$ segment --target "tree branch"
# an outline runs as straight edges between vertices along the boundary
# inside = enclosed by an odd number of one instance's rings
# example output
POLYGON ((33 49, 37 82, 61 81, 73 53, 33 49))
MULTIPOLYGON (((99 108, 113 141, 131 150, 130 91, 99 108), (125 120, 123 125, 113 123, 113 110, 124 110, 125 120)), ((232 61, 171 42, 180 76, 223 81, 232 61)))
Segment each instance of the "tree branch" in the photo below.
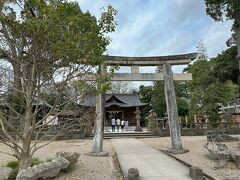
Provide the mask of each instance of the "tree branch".
POLYGON ((4 116, 0 113, 0 123, 3 131, 6 135, 7 136, 11 139, 12 139, 11 135, 9 135, 9 132, 8 134, 5 128, 4 129, 4 124, 7 125, 8 128, 17 134, 18 137, 23 140, 24 138, 16 128, 6 120, 4 116))

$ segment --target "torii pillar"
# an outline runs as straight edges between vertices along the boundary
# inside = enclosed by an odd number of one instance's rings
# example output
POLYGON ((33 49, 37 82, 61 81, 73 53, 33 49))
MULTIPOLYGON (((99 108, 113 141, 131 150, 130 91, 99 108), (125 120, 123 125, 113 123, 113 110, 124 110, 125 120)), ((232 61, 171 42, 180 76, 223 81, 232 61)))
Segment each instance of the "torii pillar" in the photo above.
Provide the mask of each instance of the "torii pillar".
POLYGON ((171 143, 171 147, 168 151, 171 153, 178 154, 184 153, 189 151, 187 150, 182 148, 181 133, 181 131, 179 121, 178 111, 177 107, 176 98, 173 80, 173 75, 171 69, 171 65, 166 63, 167 64, 163 64, 163 73, 164 79, 165 97, 166 101, 168 118, 170 123, 170 129, 171 143))

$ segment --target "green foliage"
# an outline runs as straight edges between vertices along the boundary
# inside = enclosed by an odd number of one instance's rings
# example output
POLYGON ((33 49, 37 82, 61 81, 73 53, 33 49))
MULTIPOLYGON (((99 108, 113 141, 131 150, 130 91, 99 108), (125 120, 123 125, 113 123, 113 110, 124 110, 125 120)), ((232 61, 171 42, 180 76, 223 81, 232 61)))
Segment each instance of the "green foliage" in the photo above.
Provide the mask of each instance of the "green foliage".
POLYGON ((180 98, 184 98, 188 99, 189 97, 189 90, 188 83, 184 81, 175 81, 174 84, 175 91, 176 95, 176 97, 180 98))
MULTIPOLYGON (((235 67, 238 67, 238 75, 240 72, 240 27, 240 1, 238 0, 205 0, 207 14, 217 21, 222 21, 226 19, 224 18, 232 20, 233 22, 232 30, 234 33, 231 38, 234 39, 235 42, 234 43, 237 47, 237 57, 239 65, 235 67)), ((238 82, 240 85, 240 74, 238 78, 238 82)), ((234 82, 236 82, 237 81, 230 79, 234 82)), ((228 39, 228 45, 230 41, 228 39)))
MULTIPOLYGON (((174 82, 177 103, 179 116, 191 115, 190 116, 193 120, 193 115, 196 114, 205 115, 206 113, 210 116, 209 119, 214 122, 218 119, 218 103, 226 103, 231 100, 240 96, 240 88, 237 82, 239 73, 238 70, 238 63, 235 58, 237 52, 236 47, 232 47, 224 51, 216 57, 209 60, 204 56, 199 57, 194 63, 186 68, 185 71, 192 73, 193 77, 192 81, 186 82, 174 82)), ((140 98, 142 102, 150 104, 143 109, 143 119, 148 113, 151 108, 156 112, 159 117, 163 117, 166 110, 165 98, 164 89, 164 82, 155 82, 153 87, 149 86, 150 87, 141 86, 138 93, 140 98)))
MULTIPOLYGON (((164 83, 163 81, 159 81, 154 83, 154 86, 140 86, 138 92, 141 102, 149 104, 143 108, 141 116, 143 121, 148 114, 151 109, 155 112, 156 112, 158 117, 164 117, 166 112, 165 92, 164 91, 164 83)), ((188 87, 187 83, 183 82, 175 82, 174 85, 175 85, 175 89, 177 100, 178 111, 179 115, 184 116, 188 114, 189 110, 189 104, 187 101, 188 95, 189 97, 188 87)))
POLYGON ((214 19, 217 21, 222 21, 225 15, 228 19, 232 19, 235 20, 235 19, 240 17, 240 1, 236 0, 205 0, 206 7, 206 11, 208 15, 209 15, 214 19))
MULTIPOLYGON (((97 21, 95 17, 88 12, 82 12, 77 2, 70 2, 66 0, 16 0, 15 6, 18 6, 17 10, 10 5, 10 0, 6 0, 0 5, 0 10, 6 9, 8 13, 0 13, 0 21, 8 31, 9 36, 12 37, 11 41, 10 48, 22 49, 22 48, 27 50, 23 52, 17 52, 7 58, 12 64, 13 60, 10 58, 14 57, 14 61, 35 61, 37 64, 37 74, 46 79, 51 78, 52 74, 56 72, 56 69, 64 67, 68 67, 74 64, 87 64, 95 67, 103 63, 106 59, 102 56, 111 40, 107 33, 115 31, 116 23, 113 17, 118 13, 113 7, 109 5, 106 11, 102 12, 101 18, 97 21), (20 9, 20 16, 17 16, 17 11, 20 9)), ((8 50, 0 48, 0 52, 7 52, 4 54, 8 54, 8 50)))
POLYGON ((141 85, 139 88, 138 94, 141 102, 144 103, 148 103, 148 105, 144 106, 141 111, 142 111, 141 114, 141 122, 145 122, 145 118, 148 114, 148 113, 152 108, 152 86, 147 86, 141 85))
POLYGON ((199 59, 192 65, 185 69, 188 72, 192 73, 193 77, 192 81, 189 82, 190 104, 190 116, 193 117, 193 114, 200 114, 204 115, 206 112, 210 117, 210 121, 216 121, 218 116, 217 117, 218 107, 218 103, 226 103, 231 100, 239 96, 239 87, 236 83, 237 83, 238 74, 238 70, 236 69, 237 65, 237 61, 233 61, 235 60, 236 50, 234 46, 220 54, 215 58, 213 58, 209 61, 204 58, 203 59, 199 59))
POLYGON ((181 116, 186 117, 184 116, 188 115, 189 111, 189 103, 188 103, 186 98, 182 97, 183 98, 177 98, 176 102, 177 101, 178 112, 179 116, 181 116))
MULTIPOLYGON (((153 109, 157 114, 160 117, 164 117, 167 110, 166 107, 165 96, 164 87, 164 83, 163 81, 161 82, 156 82, 153 87, 152 103, 153 109)), ((182 82, 180 81, 178 82, 174 82, 174 85, 177 103, 178 108, 178 112, 180 116, 184 116, 188 114, 189 105, 188 104, 187 100, 189 96, 188 88, 188 84, 186 82, 182 82)))
POLYGON ((236 46, 232 46, 232 47, 223 52, 224 53, 218 54, 219 55, 215 58, 210 59, 213 63, 213 67, 212 65, 213 70, 212 70, 214 74, 213 74, 215 78, 217 78, 218 81, 223 82, 230 80, 234 83, 237 84, 238 82, 239 71, 238 66, 238 62, 236 58, 237 54, 237 48, 236 46))
MULTIPOLYGON (((107 33, 114 31, 116 24, 113 17, 117 14, 115 9, 111 6, 103 13, 99 21, 88 12, 82 12, 78 3, 66 0, 0 0, 0 37, 1 41, 0 46, 0 55, 4 55, 5 60, 12 64, 14 75, 14 81, 13 94, 16 95, 16 92, 21 91, 24 103, 19 103, 27 113, 20 113, 16 115, 16 120, 20 119, 18 129, 5 123, 12 130, 16 133, 11 137, 6 137, 13 140, 7 144, 12 147, 14 146, 13 153, 21 163, 23 159, 23 155, 30 157, 36 151, 33 147, 29 151, 23 153, 23 146, 30 147, 31 143, 30 139, 36 129, 34 126, 40 125, 40 122, 36 123, 36 113, 40 113, 37 109, 33 112, 32 104, 41 100, 41 92, 48 93, 49 88, 43 89, 48 85, 61 81, 67 83, 59 86, 63 87, 69 83, 71 79, 78 77, 79 79, 83 74, 99 67, 104 63, 106 59, 103 55, 111 41, 107 33), (16 80, 18 80, 19 85, 15 86, 16 80), (22 143, 17 143, 20 138, 22 143), (18 148, 15 144, 19 144, 18 148)), ((65 89, 57 88, 59 91, 57 98, 50 94, 49 99, 60 99, 59 105, 65 99, 65 89)), ((8 108, 15 110, 15 101, 6 104, 12 107, 8 108)), ((102 85, 100 90, 104 91, 105 87, 102 85)), ((16 99, 17 103, 20 100, 16 99)), ((37 161, 32 162, 37 164, 37 161)), ((66 104, 71 106, 73 104, 66 104)))
POLYGON ((155 82, 153 87, 152 104, 154 112, 156 112, 157 116, 160 117, 164 117, 164 115, 166 112, 166 106, 165 97, 164 86, 164 82, 162 81, 157 81, 159 82, 155 82))
POLYGON ((114 16, 116 16, 118 12, 116 9, 114 9, 110 4, 108 7, 108 10, 102 13, 99 21, 98 22, 100 26, 101 28, 102 26, 102 31, 103 33, 114 32, 117 24, 114 20, 114 16))

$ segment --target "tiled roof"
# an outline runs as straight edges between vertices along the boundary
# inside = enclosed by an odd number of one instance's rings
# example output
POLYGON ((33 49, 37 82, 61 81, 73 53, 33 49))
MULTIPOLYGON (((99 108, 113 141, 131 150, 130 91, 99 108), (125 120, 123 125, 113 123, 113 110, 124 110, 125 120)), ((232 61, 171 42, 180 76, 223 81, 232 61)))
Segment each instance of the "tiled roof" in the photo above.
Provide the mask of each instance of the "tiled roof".
MULTIPOLYGON (((121 107, 134 107, 147 105, 147 103, 141 103, 138 96, 135 94, 106 94, 105 96, 105 100, 106 104, 104 105, 107 107, 111 107, 109 106, 115 105, 121 107)), ((78 104, 82 106, 95 107, 96 105, 96 96, 87 96, 84 101, 78 104)))

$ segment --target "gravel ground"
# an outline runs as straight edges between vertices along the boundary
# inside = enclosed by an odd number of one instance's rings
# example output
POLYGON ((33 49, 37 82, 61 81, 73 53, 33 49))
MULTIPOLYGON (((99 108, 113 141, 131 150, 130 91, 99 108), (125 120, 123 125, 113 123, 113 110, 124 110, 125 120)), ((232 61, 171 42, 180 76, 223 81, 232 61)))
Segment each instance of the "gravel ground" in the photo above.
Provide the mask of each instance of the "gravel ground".
MULTIPOLYGON (((210 175, 215 178, 220 180, 227 177, 240 177, 240 171, 238 167, 237 167, 235 163, 228 163, 225 168, 218 169, 214 169, 214 165, 216 165, 216 162, 207 158, 208 152, 204 147, 204 145, 207 141, 205 136, 188 136, 190 137, 184 136, 186 137, 182 137, 183 148, 191 150, 187 153, 183 154, 175 155, 176 157, 193 166, 197 166, 203 169, 204 172, 210 175)), ((169 148, 170 146, 170 138, 168 137, 163 137, 161 138, 152 138, 140 139, 144 142, 148 144, 157 149, 165 150, 169 148)), ((232 149, 236 149, 240 152, 240 146, 239 142, 228 142, 230 143, 225 143, 228 147, 232 149)))
MULTIPOLYGON (((41 160, 46 160, 55 156, 56 152, 62 151, 71 152, 76 152, 81 153, 81 155, 78 162, 77 161, 76 169, 71 172, 67 174, 63 174, 55 179, 64 180, 108 180, 112 179, 111 174, 110 157, 96 157, 85 155, 87 153, 91 150, 92 140, 71 140, 67 141, 56 141, 41 149, 34 155, 41 160)), ((185 154, 175 155, 175 156, 191 165, 200 167, 208 174, 215 178, 220 180, 226 177, 235 177, 240 176, 240 171, 234 163, 230 163, 224 168, 218 169, 214 169, 215 162, 207 158, 208 152, 204 147, 204 145, 207 141, 206 140, 206 136, 196 136, 190 137, 182 137, 183 144, 184 148, 188 149, 191 151, 185 154)), ((157 149, 165 150, 170 147, 170 137, 163 137, 161 138, 153 138, 139 139, 157 149)), ((110 140, 104 140, 104 151, 113 153, 112 145, 110 140)), ((0 164, 4 164, 13 158, 9 156, 0 153, 0 164)), ((232 149, 236 149, 240 150, 239 142, 233 142, 229 143, 225 143, 232 149)), ((0 143, 0 150, 5 152, 9 149, 4 145, 0 143)))
MULTIPOLYGON (((34 157, 36 157, 40 159, 41 160, 47 160, 48 158, 52 158, 55 156, 56 152, 62 151, 71 152, 77 152, 81 154, 75 168, 72 172, 66 174, 62 174, 61 176, 54 178, 57 180, 57 179, 62 180, 108 180, 112 179, 111 176, 112 174, 110 164, 110 157, 96 157, 85 155, 83 155, 89 152, 90 152, 92 144, 92 140, 70 140, 66 141, 55 141, 39 150, 35 155, 34 157)), ((3 154, 0 153, 0 164, 4 164, 8 161, 13 159, 13 158, 7 155, 3 154)), ((111 152, 112 152, 112 146, 110 141, 108 140, 104 140, 104 151, 111 152)), ((0 145, 0 151, 2 151, 6 152, 8 149, 5 145, 1 144, 0 145)))

